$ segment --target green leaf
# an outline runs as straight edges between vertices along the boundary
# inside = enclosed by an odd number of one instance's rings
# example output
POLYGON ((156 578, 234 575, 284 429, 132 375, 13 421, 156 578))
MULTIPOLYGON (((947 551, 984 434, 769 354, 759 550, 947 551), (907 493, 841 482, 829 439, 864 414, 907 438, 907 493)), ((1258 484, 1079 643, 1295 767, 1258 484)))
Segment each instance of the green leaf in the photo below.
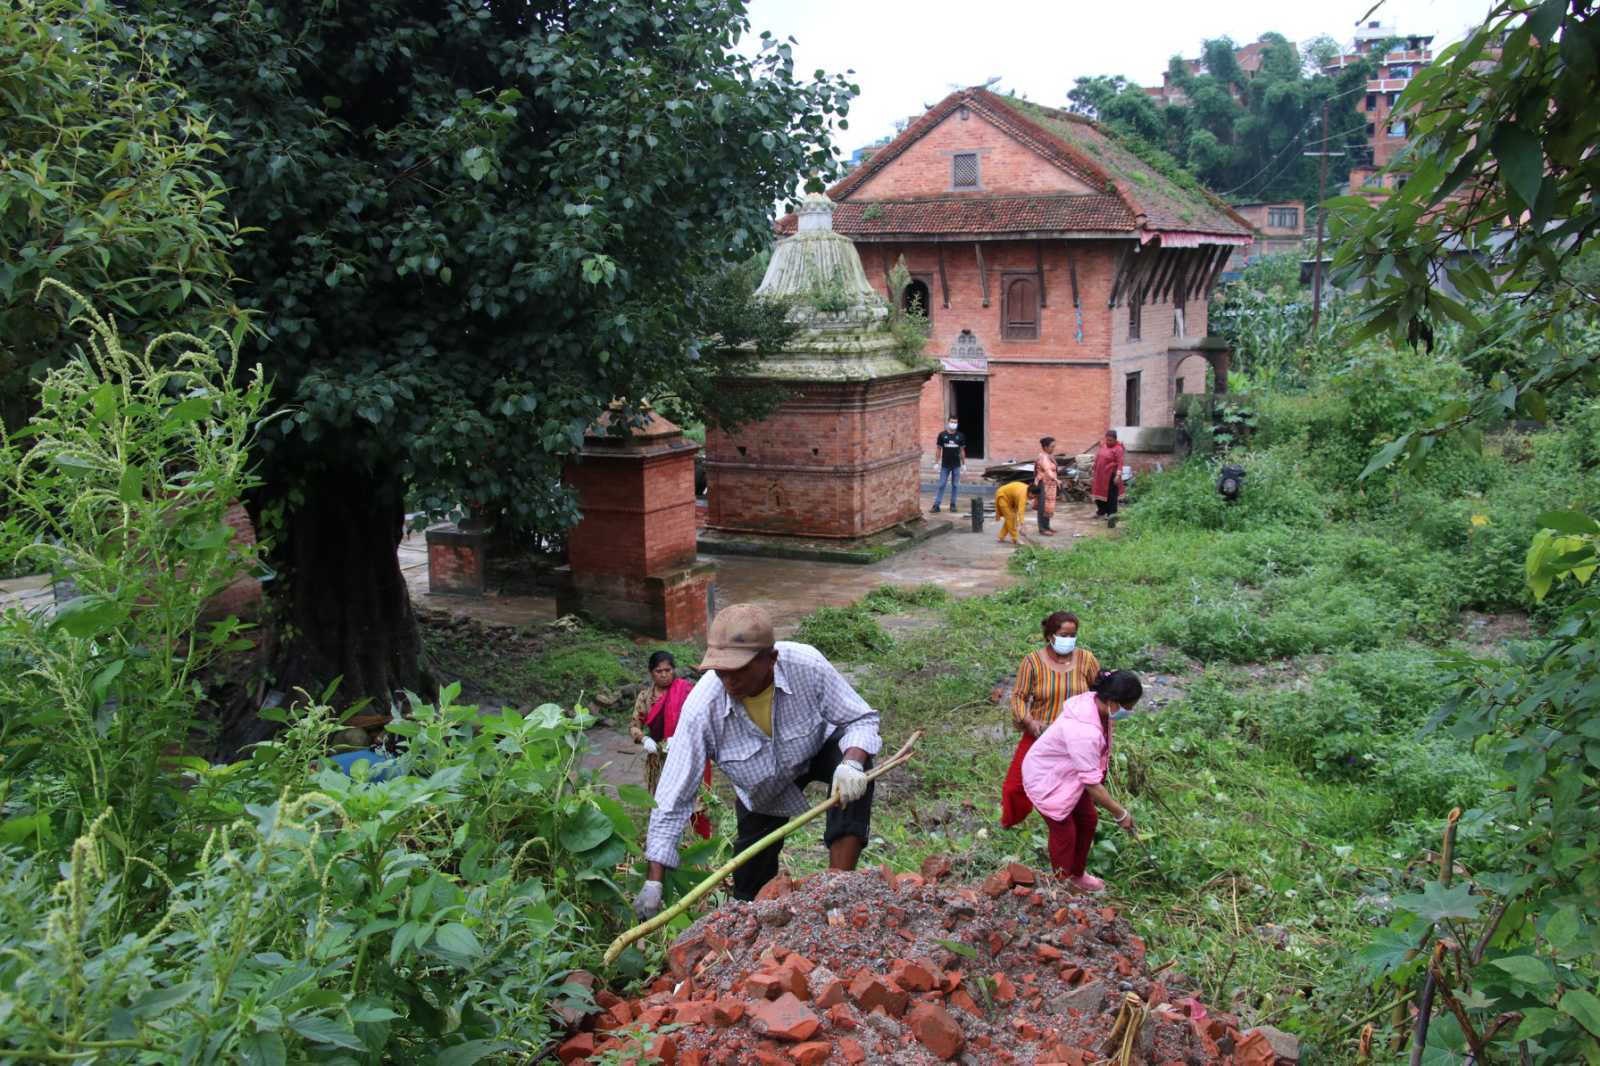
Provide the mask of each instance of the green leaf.
POLYGON ((1374 473, 1387 467, 1406 449, 1410 439, 1409 433, 1386 445, 1371 459, 1359 476, 1360 479, 1365 479, 1374 473))
POLYGON ((0 822, 0 844, 11 845, 25 844, 41 837, 49 839, 51 835, 51 825, 48 813, 40 813, 18 816, 0 822))
POLYGON ((503 1041, 493 1040, 473 1040, 447 1048, 439 1052, 432 1060, 433 1066, 469 1066, 497 1052, 510 1049, 512 1045, 503 1041))
POLYGON ((1501 174, 1506 183, 1522 200, 1525 206, 1531 207, 1537 202, 1540 186, 1543 180, 1544 158, 1538 136, 1514 123, 1507 122, 1499 125, 1490 144, 1491 151, 1499 163, 1501 174))
POLYGON ((1435 882, 1427 884, 1422 893, 1398 897, 1394 901, 1396 907, 1409 911, 1427 922, 1434 923, 1449 918, 1472 919, 1480 913, 1482 898, 1472 895, 1468 886, 1460 884, 1445 887, 1435 882))
POLYGON ((965 959, 973 959, 977 958, 977 952, 969 945, 956 941, 945 939, 935 941, 950 952, 965 959))
POLYGON ((199 420, 210 416, 213 404, 209 396, 198 396, 184 399, 167 410, 163 421, 170 426, 199 420))
POLYGON ((127 616, 118 602, 103 597, 86 595, 72 599, 58 609, 53 624, 73 637, 84 639, 93 638, 121 623, 127 616))
POLYGON ((364 1045, 354 1033, 342 1023, 331 1019, 313 1015, 300 1015, 288 1018, 286 1023, 289 1028, 303 1037, 315 1043, 335 1046, 360 1051, 366 1050, 364 1045))
POLYGON ((641 808, 652 809, 656 806, 653 795, 647 790, 635 784, 625 783, 618 787, 618 796, 625 803, 641 808))
POLYGON ((124 503, 136 503, 143 497, 143 492, 145 473, 139 466, 130 464, 124 468, 119 479, 118 492, 119 500, 124 503))
POLYGON ((1551 945, 1559 950, 1563 950, 1573 945, 1578 939, 1580 932, 1580 921, 1577 909, 1570 904, 1557 909, 1547 922, 1544 931, 1544 935, 1551 945))
POLYGON ((1386 927, 1377 930, 1371 941, 1361 952, 1359 958, 1364 967, 1378 975, 1390 973, 1397 969, 1407 961, 1407 956, 1417 948, 1417 936, 1386 927))
POLYGON ((279 1033, 270 1031, 249 1034, 240 1041, 239 1052, 247 1066, 285 1066, 287 1060, 285 1043, 279 1033))
POLYGON ((1561 1022, 1560 1014, 1555 1010, 1539 1007, 1525 1009, 1523 1018, 1512 1039, 1523 1040, 1536 1038, 1561 1022))
POLYGON ((1540 514, 1536 520, 1540 527, 1571 535, 1593 535, 1600 534, 1600 522, 1586 514, 1574 511, 1553 511, 1540 514))
POLYGON ((443 950, 456 954, 471 957, 481 953, 481 947, 476 937, 469 928, 459 922, 449 922, 441 926, 435 933, 435 943, 443 950))
POLYGON ((610 818, 593 804, 585 804, 563 825, 558 837, 559 844, 568 852, 584 852, 604 842, 615 830, 610 818))
POLYGON ((1565 993, 1559 1003, 1559 1010, 1577 1020, 1589 1033, 1600 1037, 1600 998, 1593 993, 1582 989, 1573 989, 1565 993))
POLYGON ((1493 960, 1491 965, 1504 971, 1515 980, 1525 985, 1535 987, 1553 986, 1555 982, 1548 963, 1534 956, 1523 954, 1493 960))

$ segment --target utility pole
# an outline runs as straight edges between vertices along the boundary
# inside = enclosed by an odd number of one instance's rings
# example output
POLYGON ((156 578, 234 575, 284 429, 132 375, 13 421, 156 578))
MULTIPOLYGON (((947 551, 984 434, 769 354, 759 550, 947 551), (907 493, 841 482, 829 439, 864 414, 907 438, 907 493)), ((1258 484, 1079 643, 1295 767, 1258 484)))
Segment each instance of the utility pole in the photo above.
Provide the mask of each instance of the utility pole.
POLYGON ((1322 134, 1320 146, 1322 151, 1302 153, 1303 155, 1320 157, 1319 175, 1318 220, 1313 276, 1313 314, 1311 329, 1313 339, 1317 336, 1319 329, 1322 286, 1323 247, 1325 223, 1325 210, 1328 161, 1329 156, 1343 156, 1343 152, 1327 152, 1328 139, 1329 105, 1326 100, 1322 106, 1321 120, 1322 134))

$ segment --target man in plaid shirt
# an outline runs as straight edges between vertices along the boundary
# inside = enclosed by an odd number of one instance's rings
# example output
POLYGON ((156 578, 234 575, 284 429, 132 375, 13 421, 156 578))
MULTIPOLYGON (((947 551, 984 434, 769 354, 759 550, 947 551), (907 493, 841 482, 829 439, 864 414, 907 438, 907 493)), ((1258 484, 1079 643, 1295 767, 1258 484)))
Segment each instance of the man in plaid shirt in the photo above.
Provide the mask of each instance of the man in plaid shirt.
MULTIPOLYGON (((734 605, 720 612, 713 621, 701 670, 706 671, 685 702, 661 772, 647 838, 648 879, 633 906, 642 920, 660 911, 664 871, 678 864, 678 842, 695 806, 702 768, 709 757, 727 776, 736 790, 737 853, 809 808, 802 791, 810 782, 825 782, 844 801, 827 812, 824 838, 832 869, 853 870, 869 834, 873 784, 864 777, 881 745, 878 715, 817 649, 805 644, 776 641, 767 613, 753 605, 734 605)), ((734 872, 733 896, 748 901, 777 873, 781 841, 734 872)))

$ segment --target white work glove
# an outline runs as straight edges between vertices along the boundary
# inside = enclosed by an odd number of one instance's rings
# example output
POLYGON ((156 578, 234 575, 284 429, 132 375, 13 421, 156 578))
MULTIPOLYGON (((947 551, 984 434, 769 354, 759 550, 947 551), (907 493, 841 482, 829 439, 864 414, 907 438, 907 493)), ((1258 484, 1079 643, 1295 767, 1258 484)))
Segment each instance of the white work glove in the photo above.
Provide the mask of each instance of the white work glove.
POLYGON ((647 880, 633 902, 633 908, 636 915, 641 921, 646 921, 654 917, 660 912, 662 905, 663 884, 659 881, 647 880))
POLYGON ((646 752, 651 755, 659 754, 660 748, 653 738, 647 736, 642 739, 642 744, 646 752))
POLYGON ((838 766, 833 777, 832 784, 833 794, 841 798, 842 804, 849 804, 861 798, 865 793, 868 785, 863 766, 853 760, 844 760, 838 766))

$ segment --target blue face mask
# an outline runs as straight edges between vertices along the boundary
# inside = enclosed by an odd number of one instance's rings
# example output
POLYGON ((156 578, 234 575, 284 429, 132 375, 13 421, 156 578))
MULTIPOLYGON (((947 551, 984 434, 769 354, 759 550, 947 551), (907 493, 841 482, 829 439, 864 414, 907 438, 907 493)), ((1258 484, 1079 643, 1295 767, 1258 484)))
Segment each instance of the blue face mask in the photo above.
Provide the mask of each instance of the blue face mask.
POLYGON ((1076 637, 1072 636, 1064 637, 1058 635, 1052 638, 1052 648, 1057 654, 1064 655, 1070 654, 1074 651, 1076 644, 1076 637))

